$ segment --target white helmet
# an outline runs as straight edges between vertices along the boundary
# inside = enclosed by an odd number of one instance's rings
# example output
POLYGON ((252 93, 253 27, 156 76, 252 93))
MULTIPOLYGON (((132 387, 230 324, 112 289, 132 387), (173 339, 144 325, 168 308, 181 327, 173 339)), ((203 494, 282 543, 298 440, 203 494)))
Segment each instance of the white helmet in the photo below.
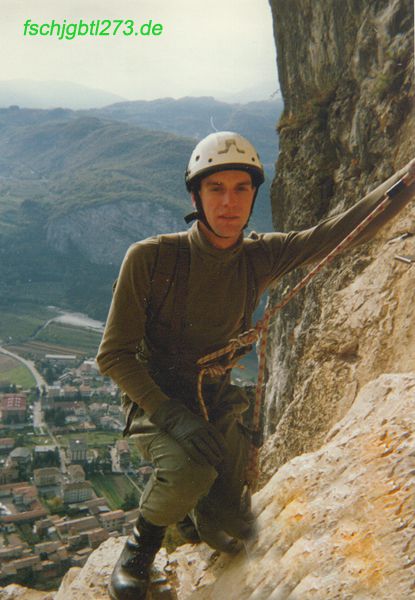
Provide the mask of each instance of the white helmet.
POLYGON ((258 153, 250 142, 238 133, 224 131, 210 134, 198 143, 192 153, 185 175, 186 188, 190 191, 192 188, 192 184, 211 173, 223 170, 241 170, 249 172, 253 179, 253 184, 258 188, 264 181, 264 171, 258 153))

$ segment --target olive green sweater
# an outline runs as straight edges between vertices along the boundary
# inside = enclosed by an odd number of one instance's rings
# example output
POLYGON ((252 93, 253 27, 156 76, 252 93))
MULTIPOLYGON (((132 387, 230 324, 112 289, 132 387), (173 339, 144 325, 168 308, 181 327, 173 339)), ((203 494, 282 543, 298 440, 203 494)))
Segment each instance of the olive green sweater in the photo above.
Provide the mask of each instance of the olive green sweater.
MULTIPOLYGON (((198 358, 226 344, 230 338, 237 336, 243 328, 248 279, 246 244, 261 244, 263 260, 257 270, 256 279, 261 292, 285 274, 300 266, 321 259, 332 249, 380 202, 386 190, 407 172, 403 169, 348 210, 325 220, 314 227, 299 232, 255 234, 242 239, 232 248, 224 250, 213 247, 204 236, 196 222, 188 232, 190 248, 190 270, 184 328, 184 363, 193 366, 198 358)), ((168 397, 155 380, 145 361, 140 360, 137 350, 143 340, 149 337, 146 331, 146 317, 150 292, 150 281, 156 258, 158 245, 157 236, 133 244, 128 250, 122 264, 97 359, 101 373, 110 376, 131 399, 150 414, 168 397)), ((415 184, 393 198, 391 205, 368 226, 355 243, 371 238, 381 226, 401 210, 415 195, 415 184)), ((173 294, 169 293, 161 311, 156 335, 151 331, 151 347, 163 346, 163 327, 171 317, 173 294)), ((173 356, 161 356, 164 369, 168 369, 173 356)))

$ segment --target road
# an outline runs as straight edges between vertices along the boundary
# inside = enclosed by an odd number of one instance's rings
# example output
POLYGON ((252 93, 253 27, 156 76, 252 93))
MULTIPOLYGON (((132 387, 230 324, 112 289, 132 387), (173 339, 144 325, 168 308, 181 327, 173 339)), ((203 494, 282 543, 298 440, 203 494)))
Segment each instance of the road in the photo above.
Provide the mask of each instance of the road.
POLYGON ((42 391, 42 387, 48 388, 48 385, 46 381, 43 377, 37 370, 33 362, 5 349, 5 348, 0 346, 0 353, 10 356, 24 364, 31 372, 35 379, 37 387, 38 387, 39 391, 42 391))
MULTIPOLYGON (((33 426, 35 430, 37 429, 43 435, 46 433, 53 442, 59 449, 61 464, 61 472, 66 473, 67 469, 65 452, 56 436, 52 432, 46 423, 43 418, 43 413, 40 398, 34 402, 33 417, 33 426)), ((37 370, 33 362, 22 357, 12 352, 11 352, 0 346, 0 353, 10 356, 24 364, 32 373, 35 379, 38 390, 42 393, 43 389, 48 390, 48 385, 46 381, 43 377, 37 370)))
MULTIPOLYGON (((26 366, 30 371, 35 379, 38 390, 41 394, 43 389, 48 390, 48 385, 46 381, 36 368, 33 362, 22 357, 0 346, 0 353, 11 357, 17 360, 26 366)), ((43 414, 40 399, 34 402, 33 417, 33 425, 35 429, 39 429, 43 435, 46 425, 43 419, 43 414)))

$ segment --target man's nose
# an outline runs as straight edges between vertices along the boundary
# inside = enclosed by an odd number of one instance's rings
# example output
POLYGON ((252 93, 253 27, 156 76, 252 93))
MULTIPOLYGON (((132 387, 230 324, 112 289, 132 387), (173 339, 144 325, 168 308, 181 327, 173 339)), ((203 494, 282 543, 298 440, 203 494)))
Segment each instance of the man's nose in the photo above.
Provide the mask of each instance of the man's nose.
POLYGON ((223 198, 223 202, 226 206, 233 205, 237 204, 237 194, 232 190, 226 190, 224 193, 223 198))

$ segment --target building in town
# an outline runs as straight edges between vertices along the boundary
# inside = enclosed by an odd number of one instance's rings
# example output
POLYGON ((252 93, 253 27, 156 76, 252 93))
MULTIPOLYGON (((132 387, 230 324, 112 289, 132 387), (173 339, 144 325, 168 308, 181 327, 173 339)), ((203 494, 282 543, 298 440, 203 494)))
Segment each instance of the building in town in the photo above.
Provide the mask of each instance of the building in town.
POLYGON ((10 464, 7 466, 0 466, 0 485, 17 482, 19 481, 19 472, 18 467, 14 464, 10 464))
POLYGON ((67 473, 68 477, 71 482, 81 482, 85 481, 86 477, 85 472, 82 466, 78 464, 71 464, 67 469, 67 473))
POLYGON ((14 448, 15 444, 15 440, 14 438, 4 437, 5 438, 0 438, 0 454, 7 453, 8 453, 14 448))
POLYGON ((116 453, 116 460, 118 464, 121 471, 129 471, 131 464, 131 455, 129 446, 127 440, 117 440, 115 447, 116 453))
POLYGON ((91 482, 87 481, 80 481, 78 482, 72 482, 64 483, 62 487, 63 501, 67 504, 83 502, 92 499, 94 494, 91 482))
POLYGON ((44 498, 61 497, 62 493, 61 487, 62 481, 62 476, 59 468, 55 467, 46 467, 44 468, 35 469, 33 473, 34 477, 34 483, 37 488, 39 495, 44 498))
POLYGON ((19 477, 21 481, 25 480, 29 478, 31 474, 32 464, 32 453, 30 449, 25 447, 17 447, 12 450, 9 455, 4 466, 9 467, 13 467, 17 468, 19 477))
POLYGON ((120 510, 111 511, 103 514, 98 517, 102 527, 108 531, 117 531, 121 532, 124 524, 126 520, 126 516, 124 510, 118 509, 120 510))
POLYGON ((27 399, 25 394, 4 394, 0 403, 1 418, 3 424, 24 423, 26 419, 27 405, 27 399))
POLYGON ((85 441, 81 439, 77 439, 75 440, 71 439, 69 443, 68 458, 73 463, 85 463, 87 460, 87 455, 88 447, 85 441))

